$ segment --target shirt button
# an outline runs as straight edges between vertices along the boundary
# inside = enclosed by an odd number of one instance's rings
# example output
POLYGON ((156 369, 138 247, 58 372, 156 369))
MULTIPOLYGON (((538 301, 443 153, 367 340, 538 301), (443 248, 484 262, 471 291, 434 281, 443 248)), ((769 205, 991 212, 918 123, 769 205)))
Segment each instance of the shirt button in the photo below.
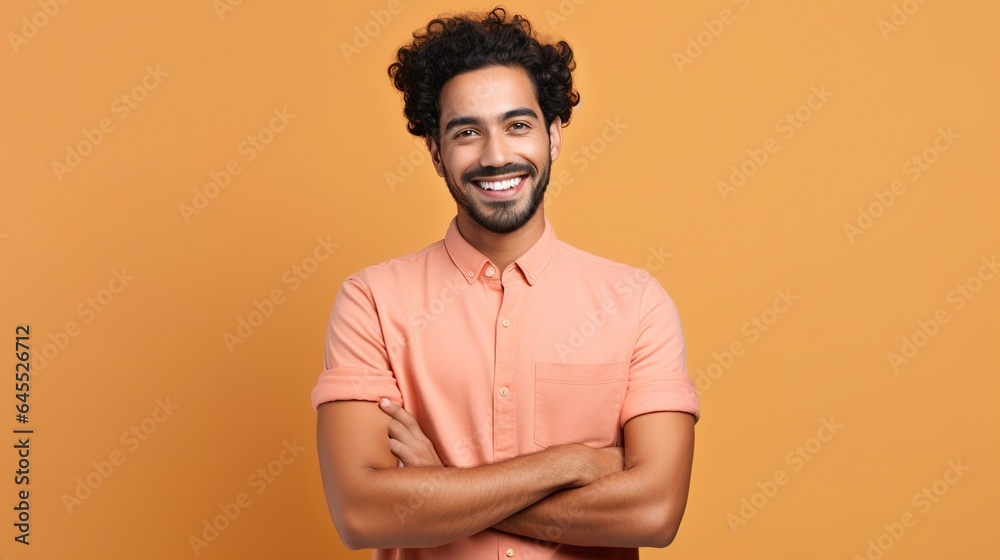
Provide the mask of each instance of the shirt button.
POLYGON ((506 556, 508 557, 512 557, 514 556, 514 552, 513 548, 507 548, 505 552, 506 556))
POLYGON ((508 327, 511 325, 511 321, 507 319, 503 319, 501 323, 504 328, 508 327))
POLYGON ((469 271, 468 274, 469 278, 473 278, 475 275, 473 271, 469 271))
POLYGON ((492 267, 488 267, 485 271, 485 275, 490 278, 494 277, 496 273, 496 272, 495 268, 491 266, 492 267))
POLYGON ((500 395, 503 396, 507 396, 509 393, 509 389, 506 387, 502 387, 499 391, 500 395))

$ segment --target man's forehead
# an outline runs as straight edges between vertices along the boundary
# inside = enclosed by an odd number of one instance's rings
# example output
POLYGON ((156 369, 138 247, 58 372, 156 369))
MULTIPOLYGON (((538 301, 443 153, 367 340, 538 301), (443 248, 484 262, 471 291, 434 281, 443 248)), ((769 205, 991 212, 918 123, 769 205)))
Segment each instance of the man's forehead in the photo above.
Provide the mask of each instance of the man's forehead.
POLYGON ((520 67, 490 66, 456 75, 446 82, 440 93, 440 115, 442 122, 456 116, 472 116, 491 119, 517 108, 526 107, 534 109, 538 108, 532 81, 526 72, 520 67))

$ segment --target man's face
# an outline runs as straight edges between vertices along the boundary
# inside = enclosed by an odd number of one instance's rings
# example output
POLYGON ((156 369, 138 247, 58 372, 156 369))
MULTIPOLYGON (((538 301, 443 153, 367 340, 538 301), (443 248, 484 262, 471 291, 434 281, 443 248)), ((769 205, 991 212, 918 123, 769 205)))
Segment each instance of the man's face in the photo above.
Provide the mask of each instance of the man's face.
POLYGON ((457 75, 446 82, 440 94, 439 141, 428 140, 437 173, 444 178, 459 210, 485 229, 495 233, 507 233, 517 230, 532 218, 542 202, 552 161, 558 157, 561 144, 561 121, 557 118, 546 128, 542 111, 536 100, 531 80, 523 69, 501 66, 491 66, 457 75))

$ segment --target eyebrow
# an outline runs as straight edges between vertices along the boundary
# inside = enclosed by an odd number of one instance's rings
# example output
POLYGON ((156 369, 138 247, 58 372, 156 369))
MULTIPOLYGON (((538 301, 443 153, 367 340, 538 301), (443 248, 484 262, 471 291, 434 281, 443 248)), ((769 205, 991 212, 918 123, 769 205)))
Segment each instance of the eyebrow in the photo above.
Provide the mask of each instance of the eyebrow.
MULTIPOLYGON (((445 134, 457 127, 469 125, 481 125, 485 123, 481 118, 473 116, 460 116, 452 119, 448 122, 444 130, 445 134)), ((497 122, 501 122, 518 117, 530 117, 538 120, 538 115, 531 109, 527 107, 522 107, 510 110, 500 115, 497 122)))

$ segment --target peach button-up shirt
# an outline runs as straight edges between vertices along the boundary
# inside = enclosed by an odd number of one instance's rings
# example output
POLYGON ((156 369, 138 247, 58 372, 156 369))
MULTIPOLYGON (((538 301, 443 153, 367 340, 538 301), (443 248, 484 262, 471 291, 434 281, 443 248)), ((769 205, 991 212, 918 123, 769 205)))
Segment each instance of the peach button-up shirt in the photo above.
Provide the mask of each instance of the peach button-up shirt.
MULTIPOLYGON (((447 466, 470 467, 500 461, 555 445, 581 442, 594 447, 621 446, 624 425, 635 416, 656 411, 684 411, 699 419, 700 409, 693 382, 686 372, 683 335, 675 306, 657 280, 646 271, 588 254, 557 240, 547 218, 541 238, 524 254, 502 272, 461 236, 453 219, 444 239, 418 252, 366 268, 345 280, 334 303, 326 340, 325 367, 310 397, 314 408, 327 401, 392 399, 413 414, 447 466)), ((638 558, 638 549, 578 547, 538 541, 489 529, 438 548, 375 550, 375 559, 523 559, 638 558)))

